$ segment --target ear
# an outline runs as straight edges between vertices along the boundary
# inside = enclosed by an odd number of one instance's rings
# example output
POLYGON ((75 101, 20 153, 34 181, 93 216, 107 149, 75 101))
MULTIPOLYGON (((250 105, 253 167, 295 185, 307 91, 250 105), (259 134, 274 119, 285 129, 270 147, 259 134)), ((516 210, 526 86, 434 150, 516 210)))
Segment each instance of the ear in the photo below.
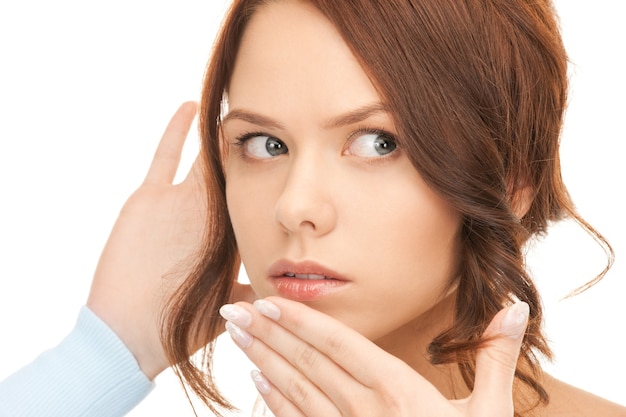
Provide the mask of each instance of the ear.
POLYGON ((518 219, 522 219, 530 209, 535 196, 535 191, 529 181, 520 181, 515 187, 509 186, 508 194, 510 197, 510 204, 513 211, 518 219))
POLYGON ((528 171, 522 168, 517 174, 508 174, 506 192, 512 210, 516 217, 521 220, 529 211, 535 197, 535 187, 533 187, 533 182, 528 171))

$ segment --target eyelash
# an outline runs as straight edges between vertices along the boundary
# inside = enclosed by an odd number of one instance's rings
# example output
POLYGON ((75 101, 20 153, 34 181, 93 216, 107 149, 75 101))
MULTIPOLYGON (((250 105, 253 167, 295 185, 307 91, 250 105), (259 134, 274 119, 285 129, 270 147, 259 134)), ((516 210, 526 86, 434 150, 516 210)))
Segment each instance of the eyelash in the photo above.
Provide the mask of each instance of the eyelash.
POLYGON ((250 162, 255 159, 248 156, 245 151, 244 148, 245 143, 250 139, 257 136, 272 136, 262 131, 249 131, 239 135, 234 138, 234 142, 232 143, 237 149, 236 154, 237 158, 250 162))
POLYGON ((350 143, 356 138, 363 134, 372 134, 376 135, 383 136, 392 140, 397 144, 397 140, 395 135, 388 131, 384 129, 364 126, 357 128, 354 132, 349 135, 348 139, 348 143, 350 143))
MULTIPOLYGON (((361 126, 354 130, 348 137, 348 146, 357 138, 361 135, 366 134, 373 134, 383 136, 392 140, 399 146, 395 135, 384 129, 367 126, 361 126)), ((242 149, 246 142, 250 139, 257 136, 261 136, 276 137, 262 131, 249 131, 236 136, 233 145, 241 149, 239 153, 241 158, 246 156, 242 149)), ((383 162, 381 161, 397 154, 397 151, 377 158, 372 159, 372 162, 377 161, 383 162)))
POLYGON ((396 145, 396 149, 392 152, 386 155, 381 155, 380 157, 372 158, 363 158, 366 163, 374 165, 379 164, 383 164, 401 155, 401 147, 397 140, 396 135, 385 129, 368 126, 363 126, 357 128, 353 133, 349 135, 346 147, 347 149, 360 135, 367 134, 371 134, 383 136, 393 141, 396 145))
POLYGON ((244 133, 235 137, 235 141, 233 144, 236 146, 241 147, 250 139, 257 136, 266 136, 273 137, 273 136, 261 131, 250 131, 245 133, 244 133))

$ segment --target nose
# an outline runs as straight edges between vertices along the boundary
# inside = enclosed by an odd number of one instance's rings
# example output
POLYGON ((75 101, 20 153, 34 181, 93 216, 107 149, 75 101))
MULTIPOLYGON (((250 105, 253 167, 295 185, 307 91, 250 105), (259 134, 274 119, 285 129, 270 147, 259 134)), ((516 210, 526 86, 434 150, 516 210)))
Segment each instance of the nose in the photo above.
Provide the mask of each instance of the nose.
POLYGON ((280 226, 290 235, 305 235, 311 237, 319 237, 329 233, 335 228, 337 215, 335 206, 332 200, 331 179, 332 175, 321 161, 307 160, 300 159, 293 162, 289 169, 282 192, 277 201, 275 209, 275 217, 280 226))

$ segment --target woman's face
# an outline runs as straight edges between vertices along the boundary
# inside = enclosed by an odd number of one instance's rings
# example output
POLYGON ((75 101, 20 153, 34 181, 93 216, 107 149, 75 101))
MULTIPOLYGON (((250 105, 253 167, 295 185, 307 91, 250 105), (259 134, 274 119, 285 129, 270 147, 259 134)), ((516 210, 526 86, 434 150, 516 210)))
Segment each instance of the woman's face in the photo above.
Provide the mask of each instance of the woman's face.
POLYGON ((374 341, 419 318, 443 298, 455 266, 460 216, 425 184, 395 140, 396 129, 375 88, 337 31, 319 11, 304 2, 280 1, 259 8, 249 24, 242 41, 228 93, 228 113, 224 118, 223 133, 228 149, 226 174, 228 206, 241 256, 254 289, 259 297, 277 295, 301 301, 342 321, 374 341))

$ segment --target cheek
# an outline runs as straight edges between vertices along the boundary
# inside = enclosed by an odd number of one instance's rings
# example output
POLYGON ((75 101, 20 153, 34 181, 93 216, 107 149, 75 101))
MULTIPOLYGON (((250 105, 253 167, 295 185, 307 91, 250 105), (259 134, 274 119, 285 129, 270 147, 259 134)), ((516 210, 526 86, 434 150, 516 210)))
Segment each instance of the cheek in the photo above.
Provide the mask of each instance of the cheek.
POLYGON ((256 181, 249 176, 232 175, 227 179, 226 194, 228 210, 232 224, 238 248, 242 261, 251 281, 259 274, 258 265, 262 264, 261 260, 268 257, 267 251, 276 246, 275 241, 275 227, 273 223, 275 199, 273 190, 269 187, 264 187, 262 182, 256 181))
POLYGON ((239 246, 248 239, 244 238, 246 233, 250 234, 250 228, 255 228, 256 214, 261 208, 259 198, 262 198, 262 184, 254 181, 255 177, 249 174, 245 168, 245 164, 238 160, 239 156, 230 153, 227 161, 226 168, 226 196, 228 211, 239 246))
POLYGON ((352 233, 357 241, 365 242, 369 252, 376 260, 376 253, 380 263, 396 270, 403 270, 408 274, 412 271, 432 271, 433 275, 439 277, 438 271, 451 271, 457 254, 458 233, 461 223, 461 216, 444 200, 428 187, 414 170, 407 168, 402 174, 390 179, 384 184, 378 184, 376 193, 357 192, 347 198, 345 203, 351 205, 350 215, 344 216, 352 233))
MULTIPOLYGON (((448 286, 455 272, 458 255, 459 230, 461 221, 459 214, 437 195, 428 188, 420 180, 415 194, 409 195, 401 202, 394 230, 396 235, 395 239, 397 243, 406 266, 403 271, 407 280, 406 284, 407 288, 419 286, 417 291, 429 289, 434 292, 439 291, 448 286)), ((437 294, 432 293, 426 296, 437 298, 437 294)))
POLYGON ((259 213, 263 210, 256 196, 253 192, 253 188, 245 186, 247 185, 238 181, 227 181, 226 193, 228 210, 235 234, 240 252, 245 250, 246 246, 249 246, 251 237, 254 237, 256 233, 262 225, 259 221, 259 213))
POLYGON ((350 245, 345 245, 346 251, 351 253, 352 264, 358 266, 361 280, 367 287, 359 298, 368 308, 364 310, 335 311, 346 322, 371 339, 375 339, 423 314, 432 308, 447 295, 449 286, 456 270, 458 256, 460 216, 420 181, 407 182, 396 183, 397 188, 388 187, 385 192, 379 194, 379 200, 362 197, 358 204, 362 209, 353 213, 346 226, 350 229, 350 245))

